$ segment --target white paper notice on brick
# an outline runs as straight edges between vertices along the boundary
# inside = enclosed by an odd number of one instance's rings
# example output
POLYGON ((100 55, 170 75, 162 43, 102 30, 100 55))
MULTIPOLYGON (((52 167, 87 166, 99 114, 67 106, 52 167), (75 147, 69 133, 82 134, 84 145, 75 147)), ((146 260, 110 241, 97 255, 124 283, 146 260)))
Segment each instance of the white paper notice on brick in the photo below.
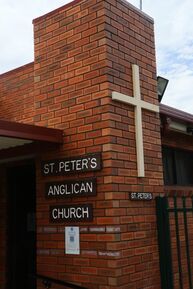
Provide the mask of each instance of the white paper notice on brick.
POLYGON ((65 227, 65 253, 68 254, 75 254, 79 255, 80 253, 80 240, 79 227, 65 227))

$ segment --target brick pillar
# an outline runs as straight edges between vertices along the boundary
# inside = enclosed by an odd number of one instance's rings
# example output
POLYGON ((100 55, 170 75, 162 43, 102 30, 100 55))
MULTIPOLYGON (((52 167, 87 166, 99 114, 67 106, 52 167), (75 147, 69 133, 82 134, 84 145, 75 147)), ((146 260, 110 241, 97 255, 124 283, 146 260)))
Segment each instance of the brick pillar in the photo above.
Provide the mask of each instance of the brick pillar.
MULTIPOLYGON (((135 131, 134 110, 132 106, 112 101, 111 96, 113 90, 132 96, 133 92, 131 72, 131 64, 139 64, 140 74, 142 99, 153 104, 157 104, 155 51, 152 19, 123 0, 90 0, 86 1, 75 1, 34 21, 35 41, 34 87, 35 109, 34 123, 64 130, 64 144, 59 150, 52 153, 42 155, 41 159, 47 159, 82 155, 95 152, 102 152, 103 168, 100 172, 80 174, 76 177, 81 178, 93 176, 97 177, 97 196, 70 200, 59 200, 56 204, 87 203, 92 203, 94 208, 94 221, 77 224, 80 228, 80 240, 81 250, 80 255, 64 255, 64 228, 66 224, 54 224, 49 221, 49 207, 57 202, 45 199, 44 192, 45 183, 52 180, 59 181, 65 177, 42 177, 39 169, 37 176, 37 224, 38 228, 37 247, 37 269, 39 273, 75 283, 79 283, 91 289, 126 289, 130 288, 135 289, 160 288, 158 250, 157 246, 155 204, 154 200, 149 202, 129 200, 129 192, 150 192, 155 195, 162 192, 163 178, 162 174, 159 114, 143 111, 143 127, 145 166, 146 178, 137 178, 137 166, 135 140, 135 131)), ((75 176, 68 176, 64 180, 73 180, 75 176)))
MULTIPOLYGON (((119 222, 121 225, 121 231, 120 242, 115 243, 108 248, 119 249, 122 259, 116 262, 116 267, 121 269, 121 276, 111 278, 111 284, 118 288, 160 288, 159 266, 156 227, 155 201, 146 202, 144 201, 129 201, 129 192, 152 192, 154 197, 159 193, 163 191, 163 181, 161 151, 160 126, 159 114, 154 113, 143 110, 142 116, 145 166, 145 178, 137 178, 137 171, 135 132, 134 109, 131 105, 115 102, 111 102, 112 106, 112 119, 114 123, 113 129, 109 127, 106 133, 114 137, 114 142, 103 148, 109 150, 109 145, 112 152, 112 164, 115 174, 109 178, 105 178, 105 182, 117 184, 117 190, 107 195, 108 199, 118 200, 119 204, 118 208, 111 209, 111 214, 119 216, 119 222)), ((139 67, 142 100, 158 105, 154 38, 153 21, 152 19, 140 11, 132 9, 126 1, 106 1, 106 10, 107 20, 106 22, 108 57, 111 69, 107 70, 112 79, 109 85, 110 91, 116 91, 133 97, 132 73, 131 65, 136 63, 139 67)))

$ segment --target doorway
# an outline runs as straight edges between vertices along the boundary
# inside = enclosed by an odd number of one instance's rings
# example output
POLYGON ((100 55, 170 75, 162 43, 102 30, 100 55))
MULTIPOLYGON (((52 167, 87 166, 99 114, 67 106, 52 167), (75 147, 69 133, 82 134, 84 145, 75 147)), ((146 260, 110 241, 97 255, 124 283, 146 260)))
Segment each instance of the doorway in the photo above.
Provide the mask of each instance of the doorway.
POLYGON ((34 164, 29 164, 27 165, 15 166, 7 169, 7 178, 8 200, 8 237, 7 254, 8 258, 7 262, 8 268, 7 289, 19 289, 23 288, 28 289, 36 289, 36 281, 34 277, 36 270, 36 232, 35 219, 36 197, 35 190, 36 192, 35 183, 36 185, 35 176, 35 168, 34 164))

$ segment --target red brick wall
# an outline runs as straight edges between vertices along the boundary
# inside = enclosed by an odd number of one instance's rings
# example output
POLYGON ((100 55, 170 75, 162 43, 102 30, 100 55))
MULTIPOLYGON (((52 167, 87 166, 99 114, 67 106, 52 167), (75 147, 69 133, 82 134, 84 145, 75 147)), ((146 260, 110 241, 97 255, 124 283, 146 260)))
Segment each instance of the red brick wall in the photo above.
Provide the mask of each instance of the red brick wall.
POLYGON ((6 73, 0 75, 0 95, 1 101, 0 118, 6 120, 28 123, 32 123, 34 114, 34 104, 33 91, 34 79, 33 75, 34 69, 34 63, 31 63, 19 68, 6 73))
MULTIPOLYGON (((129 200, 129 192, 135 191, 151 192, 155 194, 162 192, 163 180, 161 158, 161 147, 159 127, 159 114, 143 111, 143 128, 145 155, 145 168, 146 178, 137 178, 137 172, 134 121, 134 111, 132 106, 112 101, 111 96, 112 91, 117 91, 132 96, 131 63, 138 64, 140 69, 142 99, 157 105, 155 51, 152 19, 134 8, 124 1, 90 0, 74 2, 35 20, 34 25, 35 56, 34 67, 34 98, 29 115, 24 114, 24 105, 31 94, 31 81, 28 91, 21 95, 27 95, 20 104, 21 109, 17 112, 10 112, 8 119, 20 120, 44 126, 59 128, 64 130, 64 144, 59 150, 43 154, 36 159, 37 165, 37 272, 43 274, 75 283, 79 283, 91 289, 124 289, 128 288, 137 289, 160 289, 158 251, 157 247, 155 205, 154 201, 148 202, 133 202, 129 200), (42 177, 40 171, 40 160, 82 155, 98 151, 102 153, 103 168, 100 172, 79 174, 77 178, 97 176, 97 197, 78 198, 66 201, 53 201, 45 199, 44 190, 45 183, 49 181, 58 181, 62 179, 74 179, 76 176, 62 177, 42 177), (81 252, 79 256, 65 255, 64 250, 64 229, 66 224, 52 224, 49 220, 49 206, 55 204, 92 203, 94 208, 94 222, 71 224, 80 226, 80 242, 81 252)), ((32 77, 33 68, 29 66, 28 76, 32 77)), ((5 105, 11 106, 6 98, 5 105)), ((15 98, 14 89, 11 97, 15 98)), ((37 288, 42 288, 39 282, 37 288)), ((20 89, 15 95, 19 95, 20 89)))
MULTIPOLYGON (((111 68, 108 72, 111 76, 110 91, 117 91, 131 96, 133 95, 131 69, 131 64, 137 64, 140 68, 140 75, 142 99, 151 103, 158 104, 157 95, 157 84, 155 58, 155 50, 153 38, 153 23, 151 19, 143 17, 138 13, 128 9, 127 5, 120 1, 107 1, 107 22, 106 26, 107 32, 108 60, 109 59, 111 68)), ((150 186, 145 188, 150 191, 158 191, 162 190, 162 167, 160 151, 160 126, 159 115, 145 111, 143 113, 143 131, 145 155, 145 167, 147 179, 141 180, 136 178, 136 157, 134 129, 134 110, 131 106, 112 102, 113 110, 116 115, 114 130, 112 130, 113 135, 117 138, 113 148, 114 151, 119 153, 115 160, 127 160, 125 171, 118 171, 119 176, 128 176, 128 168, 130 171, 130 180, 127 181, 131 184, 139 184, 143 183, 150 186)), ((137 189, 131 186, 129 190, 137 189)))
MULTIPOLYGON (((131 7, 128 3, 121 1, 77 1, 74 5, 65 7, 34 21, 35 39, 35 89, 36 123, 63 129, 65 133, 64 144, 57 156, 66 156, 86 154, 92 152, 102 152, 103 164, 102 171, 94 174, 97 178, 98 183, 97 187, 98 191, 97 197, 77 199, 72 203, 85 203, 92 202, 94 206, 94 223, 80 224, 81 236, 81 255, 74 257, 64 255, 64 224, 59 226, 53 225, 48 221, 48 210, 53 201, 45 202, 43 188, 46 180, 39 175, 38 202, 38 272, 73 282, 79 282, 89 288, 159 288, 159 271, 156 232, 155 207, 154 201, 149 203, 129 201, 128 192, 133 191, 162 192, 163 183, 161 157, 159 115, 148 112, 143 112, 143 120, 146 178, 142 179, 137 178, 137 174, 133 107, 111 101, 111 94, 113 90, 127 94, 132 96, 131 63, 139 64, 140 68, 142 98, 157 105, 155 54, 153 32, 153 21, 131 7)), ((89 176, 93 174, 85 174, 78 177, 89 176)), ((52 158, 50 154, 43 158, 52 158)))

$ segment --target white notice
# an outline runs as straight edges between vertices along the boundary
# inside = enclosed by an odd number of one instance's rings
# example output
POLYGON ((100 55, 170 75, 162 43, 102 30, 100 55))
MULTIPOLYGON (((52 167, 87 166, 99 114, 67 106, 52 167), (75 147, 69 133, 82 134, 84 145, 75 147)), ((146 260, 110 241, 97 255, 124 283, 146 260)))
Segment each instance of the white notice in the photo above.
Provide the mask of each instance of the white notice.
POLYGON ((80 253, 80 240, 79 227, 65 227, 65 253, 68 254, 75 254, 79 255, 80 253))

